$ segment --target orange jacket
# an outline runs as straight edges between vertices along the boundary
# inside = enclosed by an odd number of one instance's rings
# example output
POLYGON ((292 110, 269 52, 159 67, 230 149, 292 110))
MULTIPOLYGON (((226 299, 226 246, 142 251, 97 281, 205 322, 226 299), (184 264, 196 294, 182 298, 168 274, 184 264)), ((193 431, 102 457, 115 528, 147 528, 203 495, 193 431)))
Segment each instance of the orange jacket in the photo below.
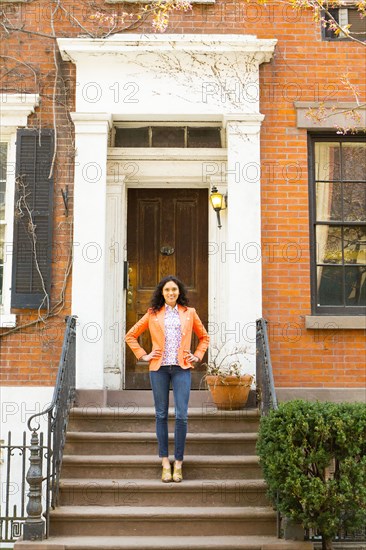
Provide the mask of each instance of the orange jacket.
MULTIPOLYGON (((125 337, 125 340, 137 358, 139 359, 147 353, 140 345, 137 339, 145 330, 149 329, 152 342, 152 350, 162 350, 162 356, 151 360, 149 364, 149 370, 157 371, 160 368, 164 351, 165 341, 165 328, 164 324, 165 314, 165 305, 156 314, 149 309, 145 315, 129 330, 125 337)), ((197 314, 195 309, 190 307, 185 307, 178 304, 178 310, 180 318, 182 335, 180 345, 178 349, 178 363, 183 368, 194 368, 194 364, 190 363, 185 360, 185 350, 190 350, 192 333, 193 330, 199 339, 199 343, 194 353, 201 360, 209 344, 209 336, 197 314)))

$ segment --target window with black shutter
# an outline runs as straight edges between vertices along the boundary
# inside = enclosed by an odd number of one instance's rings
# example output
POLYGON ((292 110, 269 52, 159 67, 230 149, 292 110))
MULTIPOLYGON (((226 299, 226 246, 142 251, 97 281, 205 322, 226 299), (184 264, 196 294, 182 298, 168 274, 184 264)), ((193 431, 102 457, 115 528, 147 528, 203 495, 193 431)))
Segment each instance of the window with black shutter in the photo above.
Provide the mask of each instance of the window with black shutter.
POLYGON ((19 129, 17 133, 16 173, 13 257, 11 307, 16 308, 32 308, 46 307, 45 292, 50 296, 51 280, 52 225, 53 203, 53 176, 49 178, 54 146, 54 132, 50 129, 37 130, 31 129, 19 129), (30 229, 32 219, 34 226, 34 239, 30 229))

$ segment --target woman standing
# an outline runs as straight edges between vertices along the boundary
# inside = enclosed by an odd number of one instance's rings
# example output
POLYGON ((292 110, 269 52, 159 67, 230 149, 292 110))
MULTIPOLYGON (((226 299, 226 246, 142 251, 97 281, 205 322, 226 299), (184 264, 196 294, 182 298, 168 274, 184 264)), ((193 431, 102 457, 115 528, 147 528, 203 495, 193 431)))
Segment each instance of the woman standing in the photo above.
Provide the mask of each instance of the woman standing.
POLYGON ((127 333, 125 339, 137 359, 149 362, 150 379, 154 400, 156 420, 156 431, 158 442, 159 455, 162 459, 162 482, 168 482, 172 481, 179 482, 183 480, 182 469, 187 429, 188 406, 191 383, 191 370, 196 362, 201 360, 208 346, 209 337, 194 308, 188 307, 188 300, 183 283, 173 275, 169 275, 159 282, 152 297, 151 306, 147 312, 127 333), (175 458, 173 475, 172 477, 168 448, 168 415, 170 382, 172 383, 175 405, 175 458), (147 328, 150 332, 152 343, 152 351, 148 354, 140 345, 137 339, 147 328), (190 351, 192 331, 198 336, 199 342, 194 354, 190 351))

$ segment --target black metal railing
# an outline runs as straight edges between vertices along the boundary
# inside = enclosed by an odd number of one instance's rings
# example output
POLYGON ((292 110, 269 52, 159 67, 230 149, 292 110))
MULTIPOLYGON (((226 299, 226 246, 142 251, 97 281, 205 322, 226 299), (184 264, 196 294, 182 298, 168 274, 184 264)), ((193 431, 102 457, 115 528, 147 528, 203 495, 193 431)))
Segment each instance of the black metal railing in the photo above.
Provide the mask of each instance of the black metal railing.
MULTIPOLYGON (((267 415, 270 410, 277 409, 277 400, 274 382, 267 329, 267 322, 264 318, 256 319, 256 380, 257 402, 261 415, 267 415)), ((281 534, 281 523, 282 519, 277 507, 277 518, 276 522, 277 526, 277 537, 280 538, 281 534)))
POLYGON ((28 421, 28 428, 31 432, 31 440, 30 445, 26 445, 26 431, 23 436, 23 442, 20 446, 12 444, 10 433, 7 445, 1 445, 6 465, 7 476, 5 486, 5 494, 1 500, 5 503, 3 516, 0 510, 0 529, 2 542, 15 542, 16 538, 23 535, 23 540, 42 540, 49 537, 49 519, 50 509, 56 507, 58 500, 59 482, 63 453, 70 410, 75 398, 75 336, 76 316, 68 316, 66 320, 66 326, 56 383, 52 400, 50 406, 41 412, 31 416, 28 421), (17 497, 17 505, 12 505, 12 482, 19 486, 19 482, 12 481, 12 469, 17 453, 21 458, 21 472, 20 490, 21 498, 17 497), (42 416, 47 416, 47 427, 46 442, 43 434, 40 430, 40 420, 42 416), (28 458, 30 465, 26 473, 26 463, 28 458), (29 490, 26 496, 26 486, 28 482, 29 490))
POLYGON ((277 409, 277 400, 274 382, 267 329, 267 321, 261 318, 256 321, 256 373, 257 395, 257 400, 261 414, 266 415, 272 409, 277 409))
MULTIPOLYGON (((333 542, 344 543, 363 543, 362 547, 356 547, 361 549, 366 547, 366 522, 364 526, 356 530, 348 530, 345 528, 341 528, 333 540, 333 542)), ((309 540, 314 543, 318 542, 320 544, 322 539, 321 535, 315 530, 309 529, 305 529, 305 540, 309 540)))
MULTIPOLYGON (((25 430, 22 437, 22 443, 18 444, 14 444, 12 437, 12 433, 8 432, 7 442, 0 445, 0 460, 5 472, 5 480, 2 484, 1 491, 0 522, 0 542, 5 543, 14 543, 17 538, 20 537, 23 531, 23 525, 26 519, 26 475, 27 463, 30 453, 30 445, 26 445, 27 433, 25 430)), ((47 453, 47 448, 43 443, 43 434, 41 432, 39 442, 39 453, 45 457, 47 453)))

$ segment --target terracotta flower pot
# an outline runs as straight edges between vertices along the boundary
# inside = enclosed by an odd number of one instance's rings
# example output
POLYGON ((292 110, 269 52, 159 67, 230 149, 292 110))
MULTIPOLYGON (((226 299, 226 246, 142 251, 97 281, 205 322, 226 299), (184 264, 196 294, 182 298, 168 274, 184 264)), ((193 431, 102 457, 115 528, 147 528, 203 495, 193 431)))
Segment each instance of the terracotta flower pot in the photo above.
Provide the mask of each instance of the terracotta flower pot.
POLYGON ((206 381, 214 402, 218 409, 223 410, 236 410, 244 408, 248 398, 251 385, 254 378, 252 375, 246 374, 240 377, 232 376, 223 377, 216 375, 206 375, 206 381))

